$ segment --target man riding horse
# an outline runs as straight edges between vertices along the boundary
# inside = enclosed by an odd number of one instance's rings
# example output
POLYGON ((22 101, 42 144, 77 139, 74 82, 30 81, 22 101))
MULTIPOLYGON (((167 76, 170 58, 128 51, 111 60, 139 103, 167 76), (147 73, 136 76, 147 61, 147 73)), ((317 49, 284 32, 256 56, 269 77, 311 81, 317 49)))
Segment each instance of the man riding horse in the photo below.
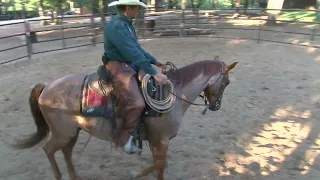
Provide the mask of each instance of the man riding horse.
POLYGON ((158 71, 152 64, 162 68, 166 65, 156 60, 156 58, 151 55, 142 48, 139 43, 131 20, 138 16, 140 6, 147 8, 146 5, 138 0, 119 0, 111 3, 107 6, 117 6, 118 13, 111 19, 109 23, 105 25, 104 36, 104 53, 103 62, 106 67, 112 74, 113 78, 115 93, 119 101, 119 104, 123 115, 125 116, 119 141, 120 145, 123 146, 125 152, 130 154, 140 152, 141 150, 133 144, 133 136, 132 134, 138 123, 139 118, 140 118, 145 107, 145 102, 139 88, 137 80, 135 76, 138 71, 142 70, 146 73, 152 75, 159 84, 163 84, 167 82, 167 76, 158 71))

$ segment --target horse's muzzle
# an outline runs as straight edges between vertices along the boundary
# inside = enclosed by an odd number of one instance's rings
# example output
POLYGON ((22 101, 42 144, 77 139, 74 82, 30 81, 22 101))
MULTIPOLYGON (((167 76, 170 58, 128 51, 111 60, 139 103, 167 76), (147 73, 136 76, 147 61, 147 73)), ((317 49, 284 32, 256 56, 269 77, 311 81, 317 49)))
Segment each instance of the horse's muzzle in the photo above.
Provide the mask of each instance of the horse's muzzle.
POLYGON ((209 110, 214 111, 218 111, 220 109, 221 105, 221 99, 219 98, 218 100, 212 103, 210 103, 209 108, 209 110))

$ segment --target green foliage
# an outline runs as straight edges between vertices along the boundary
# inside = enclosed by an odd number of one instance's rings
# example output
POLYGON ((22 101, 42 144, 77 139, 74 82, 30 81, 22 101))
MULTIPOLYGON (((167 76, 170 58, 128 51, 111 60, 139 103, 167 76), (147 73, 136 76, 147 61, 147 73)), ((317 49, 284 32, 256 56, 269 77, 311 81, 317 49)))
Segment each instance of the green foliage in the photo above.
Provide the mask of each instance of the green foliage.
POLYGON ((276 19, 281 20, 298 21, 303 21, 307 22, 320 21, 317 19, 317 15, 320 16, 314 12, 301 12, 295 11, 297 12, 284 12, 280 13, 279 17, 276 19))
POLYGON ((69 7, 69 2, 66 0, 44 0, 45 11, 46 10, 53 10, 58 7, 59 3, 61 7, 63 9, 65 9, 69 7))
MULTIPOLYGON (((23 10, 23 6, 22 3, 25 2, 25 10, 28 12, 37 12, 39 7, 40 1, 38 0, 6 0, 6 2, 1 4, 4 5, 6 7, 7 13, 11 12, 11 14, 19 14, 15 11, 21 11, 23 10)), ((57 2, 60 2, 61 4, 62 9, 68 9, 69 7, 69 5, 68 0, 44 0, 43 2, 44 6, 44 10, 47 11, 54 10, 57 6, 57 2)))
POLYGON ((74 6, 75 8, 86 7, 90 7, 90 2, 91 4, 90 0, 74 0, 74 6))
MULTIPOLYGON (((212 2, 213 0, 198 0, 193 0, 194 7, 195 5, 195 8, 200 1, 200 5, 201 4, 199 8, 211 8, 213 7, 213 3, 212 2)), ((232 6, 231 2, 233 1, 231 0, 215 0, 213 1, 215 1, 215 7, 218 8, 231 8, 232 6)), ((177 8, 181 8, 181 4, 182 0, 176 0, 177 2, 176 8, 177 6, 177 8)), ((188 0, 188 8, 192 8, 191 2, 193 2, 190 0, 188 0)), ((168 3, 168 0, 167 0, 164 2, 168 3)), ((176 2, 174 0, 172 1, 176 2)))

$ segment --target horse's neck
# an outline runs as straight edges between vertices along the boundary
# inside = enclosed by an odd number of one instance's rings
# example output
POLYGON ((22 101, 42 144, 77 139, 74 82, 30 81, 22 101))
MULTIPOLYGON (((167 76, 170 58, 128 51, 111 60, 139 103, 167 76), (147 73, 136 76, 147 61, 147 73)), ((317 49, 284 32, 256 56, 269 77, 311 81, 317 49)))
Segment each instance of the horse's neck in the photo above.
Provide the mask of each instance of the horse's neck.
MULTIPOLYGON (((182 91, 183 98, 189 102, 194 102, 198 96, 199 96, 206 86, 211 77, 212 76, 205 75, 202 73, 201 73, 197 75, 188 83, 184 84, 184 86, 182 86, 181 93, 182 91)), ((190 106, 190 103, 184 103, 185 110, 186 109, 190 106)))
MULTIPOLYGON (((221 68, 220 63, 221 62, 213 61, 200 61, 202 62, 197 62, 178 69, 178 71, 182 80, 181 89, 181 95, 183 99, 189 102, 193 102, 201 93, 207 85, 209 80, 214 76, 218 76, 219 72, 219 68, 221 68)), ((189 103, 184 103, 184 109, 186 110, 190 105, 189 103)))

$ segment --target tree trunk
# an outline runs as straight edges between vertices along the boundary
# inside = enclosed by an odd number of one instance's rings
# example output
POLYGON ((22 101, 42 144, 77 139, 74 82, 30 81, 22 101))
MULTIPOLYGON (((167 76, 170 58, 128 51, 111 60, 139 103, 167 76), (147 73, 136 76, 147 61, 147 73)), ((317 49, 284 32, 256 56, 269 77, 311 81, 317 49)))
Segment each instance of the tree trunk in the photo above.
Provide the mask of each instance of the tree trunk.
MULTIPOLYGON (((268 20, 272 20, 271 21, 267 21, 266 25, 275 25, 276 23, 277 16, 279 15, 280 11, 273 10, 269 10, 267 11, 268 15, 268 20)), ((269 0, 268 2, 267 9, 282 9, 284 0, 269 0)))
MULTIPOLYGON (((43 1, 45 0, 40 0, 39 2, 39 6, 38 10, 39 12, 39 16, 40 18, 44 18, 44 8, 43 1)), ((42 20, 41 19, 40 24, 44 26, 44 25, 48 25, 48 22, 46 20, 42 20)))
POLYGON ((53 15, 55 19, 54 24, 57 25, 61 23, 60 17, 59 19, 58 16, 59 15, 63 14, 61 12, 61 0, 58 0, 54 11, 53 14, 55 15, 53 15))
POLYGON ((231 0, 231 4, 232 8, 235 8, 235 4, 234 0, 231 0))
POLYGON ((168 9, 173 9, 173 0, 168 0, 168 9))
POLYGON ((181 3, 181 9, 187 9, 187 0, 182 0, 181 3))
POLYGON ((244 0, 244 5, 243 3, 244 8, 248 8, 249 6, 249 0, 244 0))
POLYGON ((191 5, 193 13, 195 12, 194 0, 189 0, 191 1, 191 5))

